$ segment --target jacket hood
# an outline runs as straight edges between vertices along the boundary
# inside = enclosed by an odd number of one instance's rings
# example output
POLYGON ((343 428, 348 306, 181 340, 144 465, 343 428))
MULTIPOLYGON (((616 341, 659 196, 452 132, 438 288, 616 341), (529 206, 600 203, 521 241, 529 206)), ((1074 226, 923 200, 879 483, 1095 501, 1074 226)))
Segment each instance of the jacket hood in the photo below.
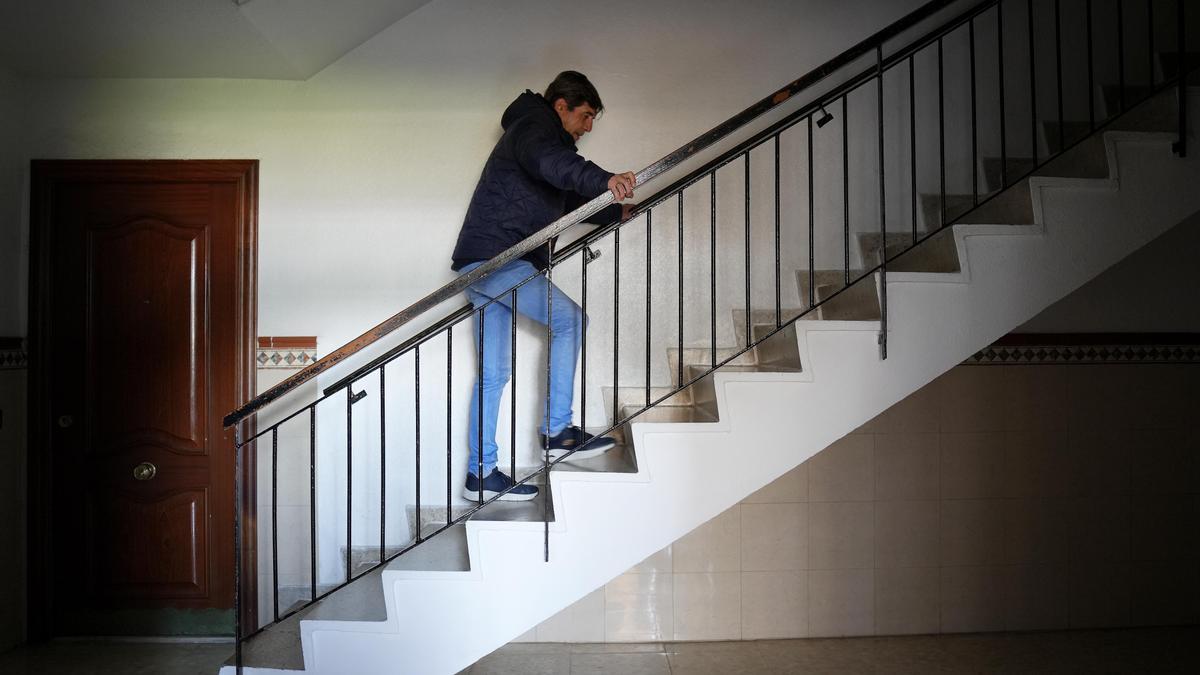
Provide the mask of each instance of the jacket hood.
POLYGON ((521 94, 507 107, 502 116, 501 123, 502 129, 506 131, 515 123, 528 117, 534 117, 539 124, 549 124, 560 131, 571 147, 575 146, 573 138, 562 127, 562 122, 548 102, 539 94, 527 90, 521 94))

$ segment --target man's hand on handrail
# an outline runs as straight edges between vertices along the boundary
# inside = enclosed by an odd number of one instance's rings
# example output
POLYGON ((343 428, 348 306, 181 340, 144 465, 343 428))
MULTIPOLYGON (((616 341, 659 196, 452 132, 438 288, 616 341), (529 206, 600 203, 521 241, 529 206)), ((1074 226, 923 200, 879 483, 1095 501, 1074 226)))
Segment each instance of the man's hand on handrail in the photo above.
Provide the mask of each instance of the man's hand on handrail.
POLYGON ((622 223, 630 220, 637 206, 636 204, 628 203, 621 204, 622 210, 620 221, 622 223))
POLYGON ((612 192, 614 199, 618 202, 634 196, 633 188, 636 182, 636 176, 634 172, 625 172, 612 175, 607 184, 608 189, 612 192))

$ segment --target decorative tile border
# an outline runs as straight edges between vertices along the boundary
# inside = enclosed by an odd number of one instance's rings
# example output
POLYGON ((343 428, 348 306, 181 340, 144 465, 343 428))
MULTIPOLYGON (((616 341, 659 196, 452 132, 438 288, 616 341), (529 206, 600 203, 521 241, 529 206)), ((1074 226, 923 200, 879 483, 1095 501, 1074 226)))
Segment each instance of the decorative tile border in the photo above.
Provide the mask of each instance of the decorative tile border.
POLYGON ((967 359, 962 365, 1029 365, 1163 363, 1177 364, 1200 363, 1200 335, 1185 333, 1170 334, 1010 334, 967 359))
POLYGON ((22 338, 16 337, 0 337, 0 370, 11 370, 24 369, 28 368, 28 354, 24 347, 22 338))
POLYGON ((256 352, 256 361, 259 369, 301 369, 317 361, 316 342, 316 336, 290 336, 280 337, 268 336, 258 338, 258 346, 256 352))

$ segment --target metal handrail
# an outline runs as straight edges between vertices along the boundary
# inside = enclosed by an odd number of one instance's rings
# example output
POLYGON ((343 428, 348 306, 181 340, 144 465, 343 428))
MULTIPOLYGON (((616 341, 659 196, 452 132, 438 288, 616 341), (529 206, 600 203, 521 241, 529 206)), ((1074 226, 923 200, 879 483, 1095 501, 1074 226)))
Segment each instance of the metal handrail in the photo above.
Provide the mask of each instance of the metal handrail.
MULTIPOLYGON (((285 380, 252 399, 225 417, 222 422, 225 428, 231 427, 306 382, 455 296, 487 275, 543 245, 566 230, 613 203, 612 193, 605 192, 466 274, 461 275, 285 380)), ((859 58, 876 51, 886 42, 960 0, 931 0, 921 7, 764 98, 636 173, 636 185, 642 185, 672 169, 743 127, 755 119, 788 101, 793 95, 813 86, 859 58)), ((991 4, 986 0, 979 5, 991 4)))
MULTIPOLYGON (((937 27, 914 37, 887 58, 883 54, 882 43, 875 44, 872 55, 874 66, 839 79, 832 88, 824 90, 812 101, 807 102, 778 119, 766 124, 764 129, 732 144, 702 166, 675 180, 667 187, 640 203, 636 212, 646 216, 646 349, 645 400, 618 412, 619 377, 617 371, 617 349, 620 343, 613 341, 613 419, 608 420, 609 426, 598 435, 606 434, 627 423, 794 324, 799 320, 861 283, 874 279, 880 288, 880 358, 887 358, 887 321, 888 321, 887 274, 889 264, 934 237, 947 226, 962 220, 968 214, 988 202, 1068 149, 1082 142, 1089 135, 1067 139, 1062 122, 1061 103, 1057 106, 1058 133, 1056 146, 1039 155, 1036 139, 1032 139, 1033 165, 1013 176, 1008 173, 1005 140, 1004 114, 1000 117, 1000 188, 990 194, 980 194, 978 168, 978 130, 976 126, 975 87, 976 87, 974 30, 974 22, 984 11, 994 8, 998 33, 1003 31, 1002 0, 985 0, 943 21, 939 20, 937 27), (710 249, 710 265, 712 264, 710 302, 711 302, 711 361, 684 375, 684 318, 682 283, 678 290, 678 346, 680 357, 677 364, 677 379, 673 388, 655 395, 651 391, 650 340, 651 252, 652 209, 666 205, 670 210, 669 198, 677 200, 678 224, 677 254, 678 277, 681 281, 684 276, 683 238, 683 190, 708 178, 710 195, 712 196, 709 226, 710 226, 710 245, 716 245, 716 171, 741 160, 745 183, 745 319, 746 341, 734 353, 718 359, 716 329, 716 249, 710 249), (843 119, 848 119, 846 102, 850 92, 863 86, 873 86, 876 96, 878 123, 876 131, 878 142, 879 222, 875 232, 879 237, 878 260, 866 270, 856 270, 852 281, 848 251, 851 231, 848 212, 843 212, 842 234, 847 253, 844 262, 845 285, 831 293, 823 292, 819 299, 815 296, 814 269, 813 177, 813 127, 817 109, 840 102, 843 119), (911 241, 900 252, 889 251, 888 236, 892 232, 908 234, 902 228, 891 229, 891 222, 887 218, 887 196, 884 189, 883 81, 885 71, 908 66, 908 107, 913 110, 915 82, 913 75, 913 60, 920 50, 937 48, 938 88, 938 139, 926 139, 928 145, 937 144, 940 188, 933 193, 941 198, 937 209, 941 212, 935 229, 931 226, 929 232, 918 236, 916 210, 917 207, 916 168, 917 168, 915 115, 910 119, 910 153, 912 162, 911 200, 913 210, 911 223, 911 241), (780 305, 780 194, 779 138, 787 129, 807 121, 808 148, 808 307, 794 315, 791 309, 785 318, 780 305), (947 214, 945 184, 946 153, 945 152, 943 101, 942 100, 942 40, 951 31, 964 26, 970 39, 972 104, 970 110, 971 125, 972 200, 964 213, 947 214), (750 275, 751 275, 750 202, 750 153, 765 144, 774 141, 775 233, 774 286, 775 286, 773 326, 766 326, 766 334, 751 330, 751 314, 750 275)), ((455 517, 451 506, 450 441, 446 442, 446 523, 433 532, 417 531, 414 540, 390 555, 387 552, 385 495, 390 484, 385 485, 387 472, 384 470, 386 433, 384 428, 385 386, 384 384, 384 367, 408 353, 413 356, 415 419, 415 456, 416 511, 420 513, 421 509, 421 346, 444 334, 448 351, 446 354, 446 382, 452 381, 454 327, 477 311, 481 317, 487 306, 501 300, 494 299, 474 309, 469 304, 443 317, 324 390, 323 395, 316 401, 305 404, 296 413, 274 422, 269 428, 252 432, 247 438, 240 426, 236 431, 238 514, 235 522, 235 550, 241 552, 241 533, 236 523, 241 523, 242 447, 259 441, 261 437, 270 439, 272 518, 271 518, 275 624, 364 576, 352 568, 351 547, 355 539, 351 535, 353 507, 351 498, 351 429, 353 424, 352 407, 367 395, 365 390, 355 394, 351 386, 368 375, 378 374, 380 421, 379 420, 380 502, 379 558, 372 570, 391 561, 447 529, 463 522, 513 488, 506 488, 500 495, 485 500, 481 487, 477 500, 472 499, 472 508, 455 517), (278 524, 275 521, 279 427, 308 413, 310 478, 310 598, 304 600, 304 605, 280 612, 278 578, 278 524), (346 520, 345 581, 321 593, 317 585, 317 553, 315 459, 316 438, 315 439, 316 406, 334 396, 344 396, 347 416, 346 461, 346 520)), ((610 234, 613 241, 614 270, 619 269, 621 223, 600 228, 567 245, 552 257, 550 267, 542 272, 535 272, 500 296, 508 296, 510 303, 516 305, 516 290, 542 274, 549 276, 558 265, 567 262, 567 258, 582 253, 582 311, 586 315, 588 306, 587 273, 592 257, 584 247, 610 234)), ((570 457, 570 452, 551 461, 548 453, 541 467, 520 478, 516 471, 516 432, 511 438, 511 474, 514 487, 529 483, 547 475, 557 465, 570 457)), ((1154 92, 1177 85, 1181 90, 1189 70, 1182 34, 1177 45, 1178 72, 1175 81, 1165 76, 1156 82, 1152 67, 1147 97, 1153 95, 1154 92)), ((1123 79, 1119 111, 1102 122, 1095 119, 1091 97, 1088 102, 1089 134, 1103 129, 1130 108, 1125 100, 1123 79)), ((1057 80, 1060 91, 1063 78, 1061 74, 1061 50, 1062 52, 1059 3, 1054 3, 1055 32, 1053 51, 1057 80)), ((680 148, 689 153, 673 162, 670 155, 656 163, 658 176, 703 149, 705 146, 680 148)), ((586 426, 587 396, 587 341, 582 346, 582 370, 584 379, 579 390, 584 398, 580 426, 586 426)), ((263 628, 244 635, 239 619, 241 610, 235 612, 236 662, 241 668, 241 645, 248 637, 258 634, 263 628)), ((1091 54, 1092 54, 1091 0, 1087 3, 1088 82, 1092 83, 1091 54)), ((847 154, 845 124, 841 131, 843 172, 843 200, 847 200, 847 154)), ((1003 38, 999 39, 996 46, 1001 58, 999 60, 999 96, 1003 110, 1004 90, 1003 38)), ((519 250, 518 246, 503 254, 509 259, 542 244, 536 242, 537 234, 520 245, 533 241, 529 248, 519 250)), ((616 316, 619 300, 616 284, 620 276, 613 276, 614 327, 618 324, 616 316)), ((448 440, 450 435, 451 414, 450 415, 451 397, 446 395, 446 423, 448 440)), ((549 556, 549 520, 544 514, 546 556, 549 556)), ((240 581, 235 580, 235 605, 240 608, 240 581)), ((516 410, 515 395, 513 400, 511 429, 516 429, 516 410)), ((1186 136, 1181 101, 1180 141, 1186 136)), ((1032 0, 1025 0, 1029 12, 1029 30, 1032 31, 1032 0)), ((1177 6, 1179 25, 1183 25, 1183 0, 1177 6)), ((729 128, 726 134, 710 139, 708 146, 741 127, 729 128)), ((597 209, 612 201, 598 198, 587 206, 598 203, 597 209)), ((510 345, 515 345, 515 323, 509 323, 509 330, 513 331, 510 345)), ((516 346, 512 346, 512 369, 516 370, 516 346)), ((477 329, 480 345, 483 341, 482 318, 477 329)), ((1036 107, 1030 110, 1035 128, 1038 122, 1036 107)), ((240 575, 240 555, 235 562, 235 576, 240 575)), ((550 229, 572 218, 574 214, 554 223, 550 229)), ((782 100, 772 102, 762 112, 777 106, 782 100)), ((1030 68, 1030 77, 1034 78, 1037 69, 1030 68)), ((847 57, 843 65, 849 64, 855 57, 847 57)), ((825 74, 809 83, 809 86, 829 74, 825 74)), ((1153 38, 1149 39, 1150 51, 1153 52, 1153 38)), ((642 171, 648 175, 655 165, 642 171)), ((1118 21, 1118 33, 1125 31, 1118 21)), ((478 352, 478 362, 482 362, 482 351, 478 352)), ((411 320, 420 313, 410 315, 405 321, 411 320)), ((587 208, 576 213, 591 213, 587 208)), ((1020 3, 1020 0, 1010 0, 1009 4, 1020 3)), ((549 501, 543 502, 543 509, 548 507, 549 501)), ((941 6, 951 3, 929 3, 941 6)), ((1049 59, 1049 49, 1043 58, 1049 59)), ((1182 142, 1176 146, 1182 152, 1182 142)), ((744 114, 755 109, 753 105, 744 114)), ((734 123, 734 117, 725 126, 734 123)), ((1053 116, 1045 116, 1049 122, 1053 116)), ((743 123, 750 122, 750 116, 743 123)))

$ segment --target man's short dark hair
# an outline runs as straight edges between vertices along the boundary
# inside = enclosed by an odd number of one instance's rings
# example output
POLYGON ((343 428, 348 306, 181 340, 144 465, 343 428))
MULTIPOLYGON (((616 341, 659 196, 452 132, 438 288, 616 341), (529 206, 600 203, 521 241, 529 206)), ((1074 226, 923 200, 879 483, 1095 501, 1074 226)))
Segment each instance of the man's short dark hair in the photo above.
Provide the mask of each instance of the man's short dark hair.
POLYGON ((576 71, 567 71, 560 72, 548 86, 543 96, 547 102, 552 104, 559 98, 563 98, 569 109, 573 109, 581 104, 586 103, 598 113, 602 111, 603 105, 596 89, 586 76, 576 71))

